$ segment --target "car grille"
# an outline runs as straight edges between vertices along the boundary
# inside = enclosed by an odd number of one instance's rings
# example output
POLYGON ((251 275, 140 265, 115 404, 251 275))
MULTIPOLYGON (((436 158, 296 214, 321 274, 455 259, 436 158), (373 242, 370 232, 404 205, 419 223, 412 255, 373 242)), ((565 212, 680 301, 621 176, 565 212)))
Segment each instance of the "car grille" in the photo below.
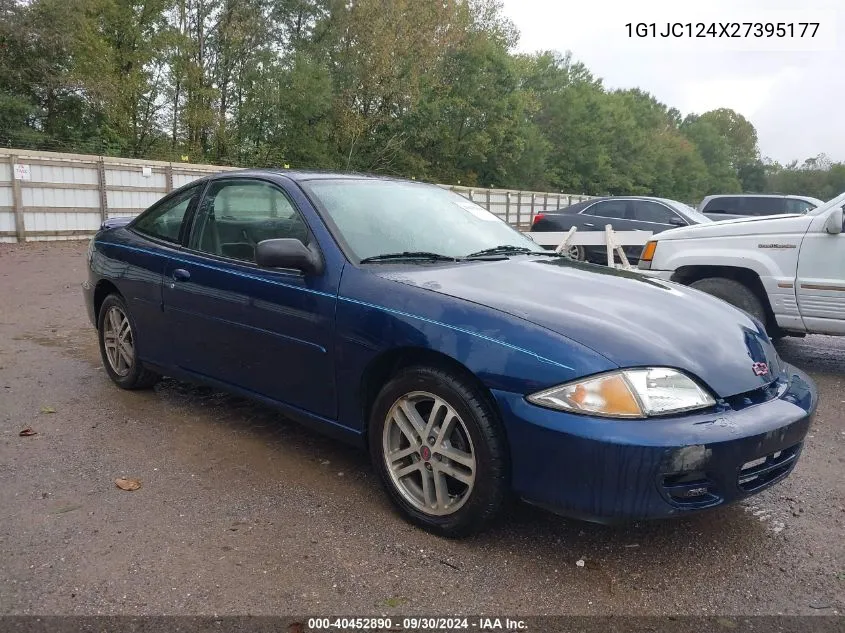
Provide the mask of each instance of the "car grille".
POLYGON ((794 466, 801 448, 800 443, 791 447, 745 463, 739 473, 737 483, 738 487, 745 492, 753 492, 772 483, 786 476, 794 466))
POLYGON ((733 410, 740 410, 746 407, 763 403, 778 397, 785 386, 783 382, 776 380, 765 386, 746 392, 723 398, 733 410))

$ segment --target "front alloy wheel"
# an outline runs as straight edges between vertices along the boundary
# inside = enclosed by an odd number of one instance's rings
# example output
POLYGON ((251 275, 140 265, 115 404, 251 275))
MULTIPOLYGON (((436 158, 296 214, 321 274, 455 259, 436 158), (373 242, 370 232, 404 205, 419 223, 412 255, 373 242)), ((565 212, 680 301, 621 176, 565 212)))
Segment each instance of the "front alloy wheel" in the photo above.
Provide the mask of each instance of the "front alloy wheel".
POLYGON ((434 517, 452 514, 461 508, 471 496, 475 480, 476 458, 469 432, 457 412, 446 402, 434 394, 421 391, 404 395, 391 407, 384 425, 383 440, 383 453, 386 467, 393 483, 406 500, 418 510, 434 517))
POLYGON ((432 366, 414 366, 400 370, 382 389, 371 408, 368 435, 372 461, 392 502, 407 519, 431 532, 450 537, 460 537, 482 530, 503 506, 508 491, 509 473, 508 453, 503 429, 490 400, 471 376, 432 366))

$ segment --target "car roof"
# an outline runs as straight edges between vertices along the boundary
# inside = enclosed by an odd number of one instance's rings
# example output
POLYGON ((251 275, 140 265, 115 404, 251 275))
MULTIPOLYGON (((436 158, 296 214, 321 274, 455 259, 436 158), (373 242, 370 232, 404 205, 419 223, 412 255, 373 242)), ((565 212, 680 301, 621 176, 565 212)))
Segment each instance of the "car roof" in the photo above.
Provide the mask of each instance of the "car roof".
POLYGON ((337 180, 383 180, 407 182, 422 182, 392 176, 351 172, 344 172, 313 170, 301 170, 262 168, 260 169, 245 169, 222 172, 208 177, 212 179, 223 178, 234 176, 256 176, 281 175, 295 181, 324 180, 330 179, 337 180))

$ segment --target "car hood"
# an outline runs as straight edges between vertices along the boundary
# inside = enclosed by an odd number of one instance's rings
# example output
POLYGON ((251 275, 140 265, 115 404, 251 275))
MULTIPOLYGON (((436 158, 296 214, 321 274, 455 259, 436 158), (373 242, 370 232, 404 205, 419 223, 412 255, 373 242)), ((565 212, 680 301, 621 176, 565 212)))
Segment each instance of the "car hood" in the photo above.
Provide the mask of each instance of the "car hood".
POLYGON ((761 326, 745 313, 720 300, 683 286, 605 267, 579 263, 561 258, 521 256, 498 262, 466 262, 443 266, 404 266, 376 273, 388 279, 489 307, 544 327, 590 348, 621 367, 660 366, 677 368, 697 377, 709 386, 718 396, 725 397, 754 390, 770 383, 780 370, 777 354, 761 326), (762 376, 755 375, 755 363, 767 363, 770 372, 762 376))
POLYGON ((672 229, 662 232, 654 239, 665 240, 752 235, 770 235, 787 233, 806 232, 813 217, 801 214, 793 214, 758 217, 752 217, 704 223, 672 229))

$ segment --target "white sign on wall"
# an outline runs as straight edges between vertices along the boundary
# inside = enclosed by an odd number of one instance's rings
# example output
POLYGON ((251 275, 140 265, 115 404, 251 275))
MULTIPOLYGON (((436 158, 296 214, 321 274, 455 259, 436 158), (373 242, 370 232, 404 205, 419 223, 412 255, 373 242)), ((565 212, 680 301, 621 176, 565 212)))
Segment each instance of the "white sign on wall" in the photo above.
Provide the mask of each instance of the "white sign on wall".
POLYGON ((142 176, 146 178, 148 178, 152 176, 152 171, 151 167, 147 166, 143 166, 142 169, 142 176))
POLYGON ((28 181, 31 180, 31 166, 24 164, 14 164, 13 171, 14 179, 19 180, 24 180, 28 181))

